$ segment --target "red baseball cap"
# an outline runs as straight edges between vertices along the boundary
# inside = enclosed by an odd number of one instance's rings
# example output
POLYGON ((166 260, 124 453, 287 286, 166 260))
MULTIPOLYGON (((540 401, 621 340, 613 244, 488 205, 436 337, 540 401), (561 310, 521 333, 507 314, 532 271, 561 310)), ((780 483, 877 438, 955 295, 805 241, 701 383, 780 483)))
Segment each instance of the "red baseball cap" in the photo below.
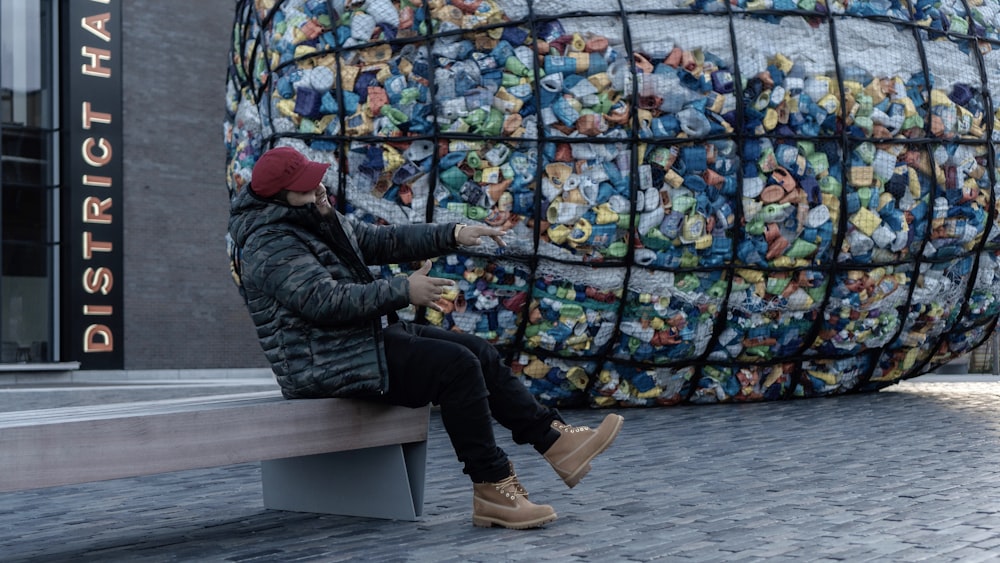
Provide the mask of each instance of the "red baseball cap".
POLYGON ((293 148, 287 146, 274 148, 264 153, 258 160, 252 169, 251 186, 252 191, 262 197, 271 197, 283 190, 288 190, 298 192, 308 192, 314 190, 318 186, 330 165, 312 161, 293 148))

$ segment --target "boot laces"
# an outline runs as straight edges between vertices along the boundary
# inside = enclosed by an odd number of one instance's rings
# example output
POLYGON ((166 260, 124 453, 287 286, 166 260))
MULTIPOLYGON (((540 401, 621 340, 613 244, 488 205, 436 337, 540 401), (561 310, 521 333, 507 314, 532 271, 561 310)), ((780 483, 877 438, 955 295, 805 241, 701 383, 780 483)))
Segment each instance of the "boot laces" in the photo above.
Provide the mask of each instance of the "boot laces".
POLYGON ((516 475, 513 474, 500 481, 493 484, 497 491, 511 498, 518 496, 528 497, 528 493, 524 487, 520 484, 516 475))
POLYGON ((587 426, 573 426, 556 421, 558 420, 552 422, 552 426, 558 431, 562 433, 568 433, 570 434, 584 432, 589 432, 592 430, 587 426))

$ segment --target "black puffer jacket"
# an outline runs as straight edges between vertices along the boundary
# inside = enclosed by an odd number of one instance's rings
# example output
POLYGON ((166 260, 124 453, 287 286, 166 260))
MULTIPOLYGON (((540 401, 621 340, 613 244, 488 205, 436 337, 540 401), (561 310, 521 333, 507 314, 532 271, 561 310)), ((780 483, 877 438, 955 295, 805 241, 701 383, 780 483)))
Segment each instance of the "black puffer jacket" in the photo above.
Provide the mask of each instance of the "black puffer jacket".
POLYGON ((334 217, 322 218, 314 204, 294 208, 281 202, 257 197, 250 189, 243 189, 232 202, 229 233, 242 250, 241 277, 249 311, 262 347, 286 398, 345 397, 370 396, 385 392, 387 380, 381 318, 409 305, 409 278, 376 279, 366 266, 424 260, 455 250, 454 224, 434 224, 378 226, 348 219, 336 212, 334 217))

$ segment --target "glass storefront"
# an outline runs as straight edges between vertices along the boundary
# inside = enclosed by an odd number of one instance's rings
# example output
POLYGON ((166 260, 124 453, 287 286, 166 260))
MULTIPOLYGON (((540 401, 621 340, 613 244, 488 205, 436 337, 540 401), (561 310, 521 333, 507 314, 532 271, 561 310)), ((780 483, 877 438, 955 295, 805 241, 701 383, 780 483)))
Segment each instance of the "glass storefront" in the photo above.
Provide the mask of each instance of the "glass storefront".
POLYGON ((52 0, 3 0, 0 4, 0 113, 3 119, 0 123, 2 174, 0 178, 0 341, 0 364, 53 362, 55 353, 56 284, 57 220, 58 183, 55 151, 57 130, 54 76, 54 6, 52 0))

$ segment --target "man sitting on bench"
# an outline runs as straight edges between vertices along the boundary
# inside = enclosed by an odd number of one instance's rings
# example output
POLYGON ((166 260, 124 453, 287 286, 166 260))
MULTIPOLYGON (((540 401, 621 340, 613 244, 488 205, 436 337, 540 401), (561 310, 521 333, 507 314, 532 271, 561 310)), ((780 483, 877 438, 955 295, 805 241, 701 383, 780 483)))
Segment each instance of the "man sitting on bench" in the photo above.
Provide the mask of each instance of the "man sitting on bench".
POLYGON ((376 226, 343 215, 332 208, 323 179, 330 165, 313 162, 290 146, 268 150, 255 165, 250 183, 232 202, 229 232, 241 254, 239 275, 259 340, 286 398, 344 397, 363 398, 410 407, 440 404, 442 421, 458 457, 473 482, 473 525, 521 529, 538 527, 557 519, 552 506, 530 503, 505 452, 495 444, 491 416, 512 432, 514 443, 534 445, 570 488, 590 470, 590 461, 609 446, 622 428, 623 417, 609 413, 597 429, 568 426, 557 411, 540 404, 504 363, 493 345, 477 336, 401 321, 394 312, 410 305, 440 309, 437 302, 453 282, 429 276, 430 258, 453 252, 460 246, 478 245, 485 236, 504 246, 504 230, 458 224, 418 224, 376 226), (424 264, 409 276, 377 279, 367 266, 424 260, 424 264))

